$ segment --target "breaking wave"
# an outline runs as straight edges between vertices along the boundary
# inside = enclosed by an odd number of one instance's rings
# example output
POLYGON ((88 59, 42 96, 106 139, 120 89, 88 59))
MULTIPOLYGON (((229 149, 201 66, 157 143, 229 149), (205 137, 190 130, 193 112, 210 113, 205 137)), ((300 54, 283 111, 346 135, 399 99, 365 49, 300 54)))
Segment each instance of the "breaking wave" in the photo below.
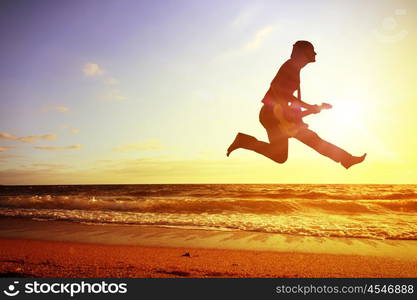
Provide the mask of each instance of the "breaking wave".
POLYGON ((318 236, 358 237, 380 239, 417 239, 417 185, 411 185, 180 185, 136 185, 94 186, 46 186, 0 187, 0 216, 17 217, 27 217, 39 220, 61 220, 94 224, 125 224, 171 226, 187 226, 217 230, 240 230, 318 236))

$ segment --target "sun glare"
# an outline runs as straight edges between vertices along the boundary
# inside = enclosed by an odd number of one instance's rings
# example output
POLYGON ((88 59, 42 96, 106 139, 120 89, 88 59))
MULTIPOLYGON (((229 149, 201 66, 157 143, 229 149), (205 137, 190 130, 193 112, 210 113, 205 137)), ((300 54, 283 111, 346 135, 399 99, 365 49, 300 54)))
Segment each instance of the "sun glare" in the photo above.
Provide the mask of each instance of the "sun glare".
POLYGON ((366 114, 366 105, 364 105, 362 101, 356 100, 350 100, 348 101, 341 101, 335 104, 329 112, 329 117, 333 119, 330 124, 334 124, 338 123, 341 124, 345 124, 352 128, 356 128, 358 129, 362 128, 365 120, 366 114))
POLYGON ((367 124, 369 118, 368 114, 371 113, 369 106, 358 98, 353 97, 348 100, 341 100, 331 103, 333 107, 331 109, 323 111, 319 114, 311 117, 311 119, 306 121, 318 132, 330 138, 336 138, 343 137, 344 142, 354 143, 354 144, 358 142, 358 136, 368 135, 367 124))

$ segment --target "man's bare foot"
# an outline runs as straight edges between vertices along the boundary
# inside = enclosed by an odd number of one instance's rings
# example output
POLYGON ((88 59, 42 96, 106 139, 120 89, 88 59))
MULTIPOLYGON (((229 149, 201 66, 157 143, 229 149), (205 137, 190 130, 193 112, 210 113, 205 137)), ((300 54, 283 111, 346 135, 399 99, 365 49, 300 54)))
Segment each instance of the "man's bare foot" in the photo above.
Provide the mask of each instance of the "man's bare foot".
POLYGON ((239 145, 241 141, 243 133, 238 133, 235 138, 231 145, 228 147, 227 152, 227 157, 235 150, 239 148, 239 145))
POLYGON ((241 148, 242 145, 253 139, 256 139, 253 137, 242 133, 238 133, 235 138, 234 140, 227 150, 227 156, 228 156, 235 150, 239 148, 241 148))
POLYGON ((360 156, 352 156, 347 160, 340 163, 347 169, 351 167, 351 166, 362 162, 365 158, 367 154, 365 153, 364 155, 360 156))

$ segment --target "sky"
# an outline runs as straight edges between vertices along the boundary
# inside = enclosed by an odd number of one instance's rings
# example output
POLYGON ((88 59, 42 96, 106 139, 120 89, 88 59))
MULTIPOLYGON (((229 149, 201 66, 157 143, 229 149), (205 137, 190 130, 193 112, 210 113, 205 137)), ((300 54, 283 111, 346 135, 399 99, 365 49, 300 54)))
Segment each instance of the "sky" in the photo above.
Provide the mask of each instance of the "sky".
POLYGON ((0 2, 0 184, 130 184, 155 183, 331 183, 417 184, 417 119, 414 115, 417 110, 417 5, 415 1, 258 1, 131 0, 110 1, 28 1, 15 0, 0 2), (294 139, 290 139, 289 158, 285 164, 278 164, 256 153, 240 149, 226 157, 226 149, 239 131, 267 141, 267 135, 258 118, 262 99, 278 69, 289 57, 292 46, 296 40, 311 40, 317 53, 316 63, 307 65, 301 72, 302 99, 310 104, 331 103, 334 108, 305 118, 305 122, 324 139, 341 147, 354 155, 367 154, 366 161, 347 170, 294 139))

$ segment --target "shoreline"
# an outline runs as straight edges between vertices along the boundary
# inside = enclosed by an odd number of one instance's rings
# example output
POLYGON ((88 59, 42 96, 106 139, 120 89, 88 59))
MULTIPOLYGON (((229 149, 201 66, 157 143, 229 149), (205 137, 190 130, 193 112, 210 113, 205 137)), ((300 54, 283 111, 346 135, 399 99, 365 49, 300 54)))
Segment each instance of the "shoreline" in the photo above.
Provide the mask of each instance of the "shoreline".
POLYGON ((117 224, 95 225, 63 221, 45 221, 33 220, 28 218, 0 217, 0 239, 15 239, 83 243, 102 245, 187 248, 266 251, 325 254, 361 255, 385 257, 417 262, 417 257, 413 254, 417 252, 417 241, 411 240, 380 240, 361 238, 321 237, 246 231, 221 231, 198 229, 192 229, 143 225, 123 225, 117 224))

